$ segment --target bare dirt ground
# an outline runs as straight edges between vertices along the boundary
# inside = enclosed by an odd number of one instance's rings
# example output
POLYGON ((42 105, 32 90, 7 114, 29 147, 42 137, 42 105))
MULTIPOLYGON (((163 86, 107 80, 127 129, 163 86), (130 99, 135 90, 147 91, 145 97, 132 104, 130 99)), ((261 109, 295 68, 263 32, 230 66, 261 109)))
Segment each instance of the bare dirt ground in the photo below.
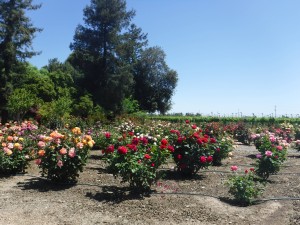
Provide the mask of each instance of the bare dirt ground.
POLYGON ((254 161, 253 157, 257 152, 253 146, 238 145, 231 160, 226 159, 221 167, 211 167, 207 170, 201 170, 193 180, 183 180, 176 176, 172 169, 172 163, 163 167, 167 173, 166 177, 153 187, 153 193, 143 198, 129 194, 127 184, 122 184, 105 170, 105 164, 100 160, 99 151, 92 151, 89 162, 84 171, 80 176, 77 184, 72 186, 63 185, 57 186, 48 182, 39 176, 39 171, 34 165, 29 169, 27 174, 3 178, 0 178, 0 224, 7 225, 42 225, 78 225, 85 224, 89 225, 98 224, 158 224, 162 225, 177 224, 201 224, 205 225, 212 224, 220 225, 227 224, 250 224, 271 225, 300 224, 300 199, 300 171, 300 153, 294 150, 289 150, 288 160, 284 164, 279 174, 271 176, 260 201, 251 206, 243 207, 236 205, 228 193, 228 189, 224 184, 230 172, 230 166, 236 164, 243 170, 249 168, 254 161))

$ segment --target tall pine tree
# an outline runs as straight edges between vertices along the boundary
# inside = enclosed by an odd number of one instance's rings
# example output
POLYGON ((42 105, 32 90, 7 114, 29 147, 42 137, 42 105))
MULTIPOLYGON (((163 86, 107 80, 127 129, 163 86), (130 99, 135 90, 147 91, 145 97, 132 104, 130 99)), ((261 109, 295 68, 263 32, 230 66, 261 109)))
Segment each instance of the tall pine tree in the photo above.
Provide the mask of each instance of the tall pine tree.
POLYGON ((81 85, 92 95, 95 103, 100 105, 109 111, 118 112, 122 101, 130 91, 133 83, 133 76, 127 63, 120 59, 120 48, 123 38, 123 31, 128 29, 131 20, 135 14, 134 10, 126 11, 126 1, 122 0, 91 0, 91 4, 84 9, 84 19, 85 25, 79 25, 76 30, 73 43, 69 46, 73 52, 69 59, 72 64, 84 74, 83 80, 80 81, 81 85))
POLYGON ((18 75, 22 73, 20 70, 20 65, 28 58, 30 58, 39 53, 32 50, 32 41, 35 35, 35 33, 41 31, 41 29, 34 27, 29 17, 26 16, 26 11, 39 9, 42 5, 33 5, 31 0, 0 0, 0 105, 2 122, 6 121, 8 117, 6 106, 7 106, 8 96, 12 93, 13 87, 13 80, 16 80, 18 75))

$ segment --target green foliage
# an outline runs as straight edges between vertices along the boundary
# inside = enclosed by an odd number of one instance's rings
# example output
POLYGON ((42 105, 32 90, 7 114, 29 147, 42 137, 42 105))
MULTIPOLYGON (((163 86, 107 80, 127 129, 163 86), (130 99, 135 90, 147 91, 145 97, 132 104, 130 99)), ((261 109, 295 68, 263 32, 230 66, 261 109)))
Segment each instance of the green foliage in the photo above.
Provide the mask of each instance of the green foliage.
POLYGON ((239 174, 232 175, 226 183, 228 185, 229 189, 229 193, 233 195, 238 202, 243 205, 251 205, 253 201, 253 199, 257 197, 262 194, 263 188, 263 187, 262 183, 258 182, 258 180, 255 176, 253 170, 247 171, 249 170, 246 170, 244 175, 237 175, 239 174))
POLYGON ((142 53, 141 57, 137 64, 136 69, 135 78, 135 93, 134 97, 140 104, 141 109, 150 112, 154 112, 158 111, 164 115, 171 107, 171 99, 174 90, 177 84, 178 78, 176 71, 169 69, 165 61, 165 54, 161 48, 158 47, 146 48, 142 53))
POLYGON ((51 102, 47 102, 42 105, 39 110, 39 113, 41 117, 42 121, 42 123, 48 127, 55 128, 64 127, 65 123, 63 121, 69 117, 72 109, 71 107, 72 105, 72 100, 70 97, 64 96, 65 97, 58 98, 58 99, 51 102))
POLYGON ((39 99, 33 94, 25 89, 15 89, 13 93, 10 96, 8 100, 8 106, 7 104, 8 111, 12 114, 16 116, 16 120, 18 121, 22 120, 24 115, 28 112, 30 108, 39 105, 40 102, 41 104, 41 100, 39 99))
POLYGON ((137 100, 132 99, 132 97, 128 98, 125 98, 122 103, 122 112, 125 114, 130 114, 134 113, 139 112, 139 104, 137 100))
POLYGON ((56 98, 57 93, 56 95, 55 87, 53 82, 48 75, 48 72, 42 70, 38 70, 37 68, 32 66, 28 64, 26 67, 26 70, 24 74, 21 79, 17 82, 16 87, 18 88, 22 88, 30 92, 39 98, 46 102, 49 102, 56 98))
POLYGON ((88 124, 94 124, 98 122, 106 122, 107 120, 106 114, 102 107, 101 107, 98 105, 96 105, 93 109, 91 113, 88 115, 87 120, 88 124))
POLYGON ((6 108, 8 97, 11 93, 13 89, 13 80, 20 78, 22 76, 22 72, 16 70, 20 68, 19 65, 23 63, 27 59, 39 53, 32 51, 31 44, 36 32, 42 31, 41 29, 34 27, 26 14, 29 10, 37 10, 41 5, 33 5, 31 0, 24 1, 22 0, 9 0, 7 1, 0 1, 0 101, 2 120, 7 120, 7 115, 6 108))
POLYGON ((89 95, 85 95, 80 97, 79 102, 74 103, 73 108, 73 113, 75 116, 79 116, 85 118, 86 118, 92 113, 94 108, 93 106, 93 102, 90 96, 89 95))

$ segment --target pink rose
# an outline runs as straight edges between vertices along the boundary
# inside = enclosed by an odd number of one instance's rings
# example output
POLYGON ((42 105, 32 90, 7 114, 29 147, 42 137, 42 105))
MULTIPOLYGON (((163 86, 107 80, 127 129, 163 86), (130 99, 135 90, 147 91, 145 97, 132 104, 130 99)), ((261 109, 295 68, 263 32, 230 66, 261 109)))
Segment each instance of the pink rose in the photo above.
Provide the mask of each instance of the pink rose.
POLYGON ((41 141, 39 141, 38 144, 37 144, 40 149, 43 149, 45 146, 45 142, 41 141))
POLYGON ((234 165, 232 166, 231 167, 231 171, 237 171, 238 167, 239 166, 234 165))
POLYGON ((76 155, 75 148, 74 147, 70 149, 68 153, 68 155, 70 158, 74 158, 76 155))
POLYGON ((40 165, 42 161, 41 159, 36 159, 35 162, 36 165, 40 165))
POLYGON ((271 157, 273 153, 270 151, 265 151, 265 155, 268 157, 271 157))
POLYGON ((63 163, 60 159, 57 163, 57 166, 61 168, 63 165, 63 163))

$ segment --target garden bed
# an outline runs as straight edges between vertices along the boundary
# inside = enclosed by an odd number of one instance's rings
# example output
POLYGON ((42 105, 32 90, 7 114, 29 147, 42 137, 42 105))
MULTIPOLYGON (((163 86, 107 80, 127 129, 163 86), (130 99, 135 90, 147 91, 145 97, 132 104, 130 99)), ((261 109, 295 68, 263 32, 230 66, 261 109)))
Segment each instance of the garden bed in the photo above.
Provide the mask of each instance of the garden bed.
POLYGON ((165 177, 152 187, 153 192, 149 196, 141 197, 130 193, 126 183, 120 185, 120 180, 115 178, 105 170, 105 165, 100 156, 100 151, 93 150, 87 164, 76 185, 53 185, 40 176, 38 169, 33 163, 26 174, 0 178, 0 224, 31 224, 59 224, 63 225, 90 224, 211 224, 289 224, 300 224, 300 184, 300 153, 294 150, 288 150, 288 158, 277 175, 271 175, 262 196, 255 204, 247 207, 240 207, 228 193, 228 188, 224 184, 231 172, 230 165, 238 165, 242 174, 245 169, 250 169, 257 151, 254 146, 238 145, 234 151, 232 159, 223 160, 223 165, 218 167, 211 167, 207 170, 200 170, 193 179, 181 179, 173 170, 174 165, 171 161, 161 169, 166 172, 165 177))

